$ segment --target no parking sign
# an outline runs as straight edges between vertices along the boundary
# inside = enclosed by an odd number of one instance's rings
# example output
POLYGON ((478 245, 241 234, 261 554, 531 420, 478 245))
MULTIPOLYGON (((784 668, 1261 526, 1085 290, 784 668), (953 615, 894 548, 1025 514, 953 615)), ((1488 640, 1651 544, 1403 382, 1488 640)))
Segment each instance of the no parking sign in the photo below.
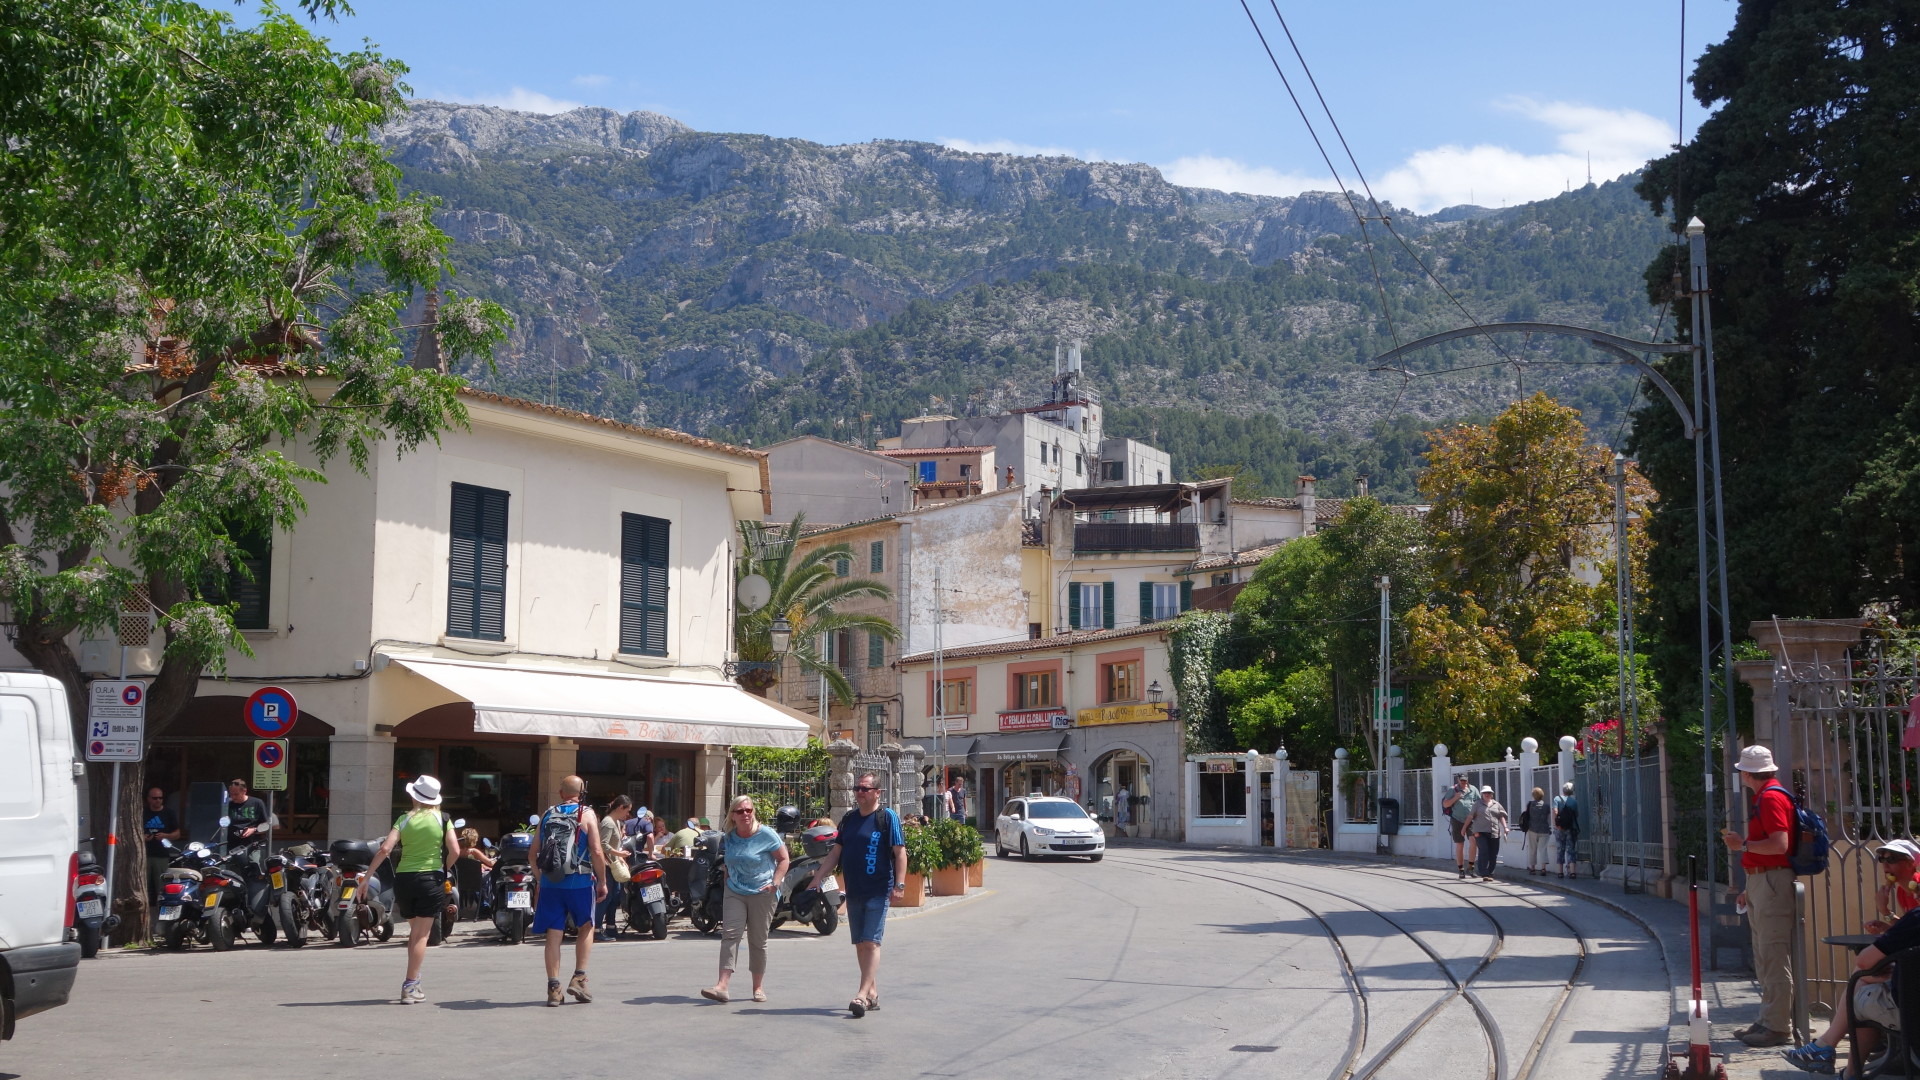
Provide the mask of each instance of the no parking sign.
POLYGON ((288 744, 286 740, 262 740, 255 742, 253 778, 252 788, 256 790, 285 790, 287 786, 287 768, 288 744))
POLYGON ((298 707, 291 692, 276 686, 267 686, 255 691, 247 700, 244 711, 245 721, 250 731, 258 738, 264 740, 283 739, 289 735, 298 718, 298 707))

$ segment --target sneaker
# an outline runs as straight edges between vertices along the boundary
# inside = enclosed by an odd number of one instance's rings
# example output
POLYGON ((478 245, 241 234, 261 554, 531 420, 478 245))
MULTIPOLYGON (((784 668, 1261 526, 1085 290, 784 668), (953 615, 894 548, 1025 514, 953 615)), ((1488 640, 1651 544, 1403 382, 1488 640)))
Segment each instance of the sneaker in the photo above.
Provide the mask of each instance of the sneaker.
POLYGON ((404 1004, 412 1004, 424 1002, 425 998, 424 990, 418 980, 403 982, 400 998, 400 1002, 404 1004))
POLYGON ((567 987, 567 992, 581 1003, 591 1003, 592 997, 587 984, 587 975, 583 972, 576 972, 572 977, 567 987))
POLYGON ((564 997, 561 985, 557 979, 549 979, 547 986, 547 996, 546 1003, 548 1007, 557 1007, 562 1004, 564 997))
POLYGON ((1758 1030, 1738 1037, 1741 1042, 1752 1048, 1764 1048, 1791 1045, 1791 1036, 1785 1033, 1763 1028, 1758 1030))
POLYGON ((1785 1051, 1783 1055, 1787 1062, 1804 1071, 1817 1074, 1834 1074, 1836 1066, 1836 1053, 1834 1048, 1826 1047, 1814 1041, 1803 1046, 1785 1051))
POLYGON ((1458 873, 1460 880, 1465 880, 1467 876, 1467 868, 1462 864, 1457 866, 1458 873))

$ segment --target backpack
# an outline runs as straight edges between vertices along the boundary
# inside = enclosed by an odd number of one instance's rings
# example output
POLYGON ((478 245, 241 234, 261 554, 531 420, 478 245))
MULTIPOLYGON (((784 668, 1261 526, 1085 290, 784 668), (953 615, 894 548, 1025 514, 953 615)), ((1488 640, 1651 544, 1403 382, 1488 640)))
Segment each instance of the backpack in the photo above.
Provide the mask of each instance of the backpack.
POLYGON ((1823 874, 1827 869, 1830 855, 1830 840, 1825 821, 1820 815, 1808 808, 1802 798, 1775 781, 1762 791, 1777 789, 1789 797, 1794 811, 1794 828, 1790 830, 1788 856, 1790 869, 1795 876, 1823 874))
POLYGON ((550 807, 541 822, 536 865, 552 882, 558 882, 569 876, 591 872, 591 855, 579 841, 583 804, 575 803, 569 812, 558 806, 550 807))
POLYGON ((1553 820, 1554 826, 1569 831, 1578 832, 1578 819, 1577 804, 1573 796, 1560 796, 1555 801, 1556 807, 1553 820))

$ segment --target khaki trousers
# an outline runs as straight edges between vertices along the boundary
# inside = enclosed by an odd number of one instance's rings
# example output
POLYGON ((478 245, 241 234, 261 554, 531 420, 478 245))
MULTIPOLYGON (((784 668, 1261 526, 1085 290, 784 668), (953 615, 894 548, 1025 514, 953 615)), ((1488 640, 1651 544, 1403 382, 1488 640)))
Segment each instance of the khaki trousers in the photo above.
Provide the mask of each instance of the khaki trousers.
POLYGON ((766 947, 776 895, 770 891, 743 896, 728 889, 723 899, 723 927, 719 968, 728 971, 735 971, 739 942, 744 933, 748 942, 749 971, 755 975, 763 975, 766 969, 766 947))
POLYGON ((1790 870, 1778 869, 1760 873, 1748 873, 1746 888, 1749 924, 1756 977, 1760 986, 1762 1003, 1759 1022, 1772 1032, 1791 1032, 1792 994, 1791 939, 1794 923, 1794 877, 1790 870))

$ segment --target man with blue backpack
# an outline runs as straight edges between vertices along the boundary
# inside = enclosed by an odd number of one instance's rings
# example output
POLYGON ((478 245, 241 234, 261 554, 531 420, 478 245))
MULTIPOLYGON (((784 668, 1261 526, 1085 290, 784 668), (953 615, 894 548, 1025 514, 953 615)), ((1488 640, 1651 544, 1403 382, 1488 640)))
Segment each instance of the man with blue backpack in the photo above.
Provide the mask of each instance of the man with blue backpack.
POLYGON ((1735 767, 1751 800, 1746 836, 1732 829, 1723 830, 1722 838, 1730 852, 1738 854, 1746 879, 1745 902, 1752 943, 1755 973, 1761 989, 1761 1013, 1755 1024, 1734 1034, 1746 1045, 1758 1048, 1791 1044, 1792 974, 1789 960, 1794 922, 1794 852, 1798 810, 1792 794, 1778 780, 1777 768, 1770 749, 1758 745, 1744 748, 1735 767))
POLYGON ((548 1007, 558 1007, 565 998, 558 978, 562 939, 570 920, 576 931, 575 970, 565 990, 581 1003, 591 1003, 586 970, 593 937, 595 903, 607 898, 606 857, 599 841, 596 815, 583 799, 586 784, 580 776, 569 775, 561 781, 558 804, 549 807, 541 819, 536 839, 536 906, 531 928, 535 934, 544 933, 548 1007))

